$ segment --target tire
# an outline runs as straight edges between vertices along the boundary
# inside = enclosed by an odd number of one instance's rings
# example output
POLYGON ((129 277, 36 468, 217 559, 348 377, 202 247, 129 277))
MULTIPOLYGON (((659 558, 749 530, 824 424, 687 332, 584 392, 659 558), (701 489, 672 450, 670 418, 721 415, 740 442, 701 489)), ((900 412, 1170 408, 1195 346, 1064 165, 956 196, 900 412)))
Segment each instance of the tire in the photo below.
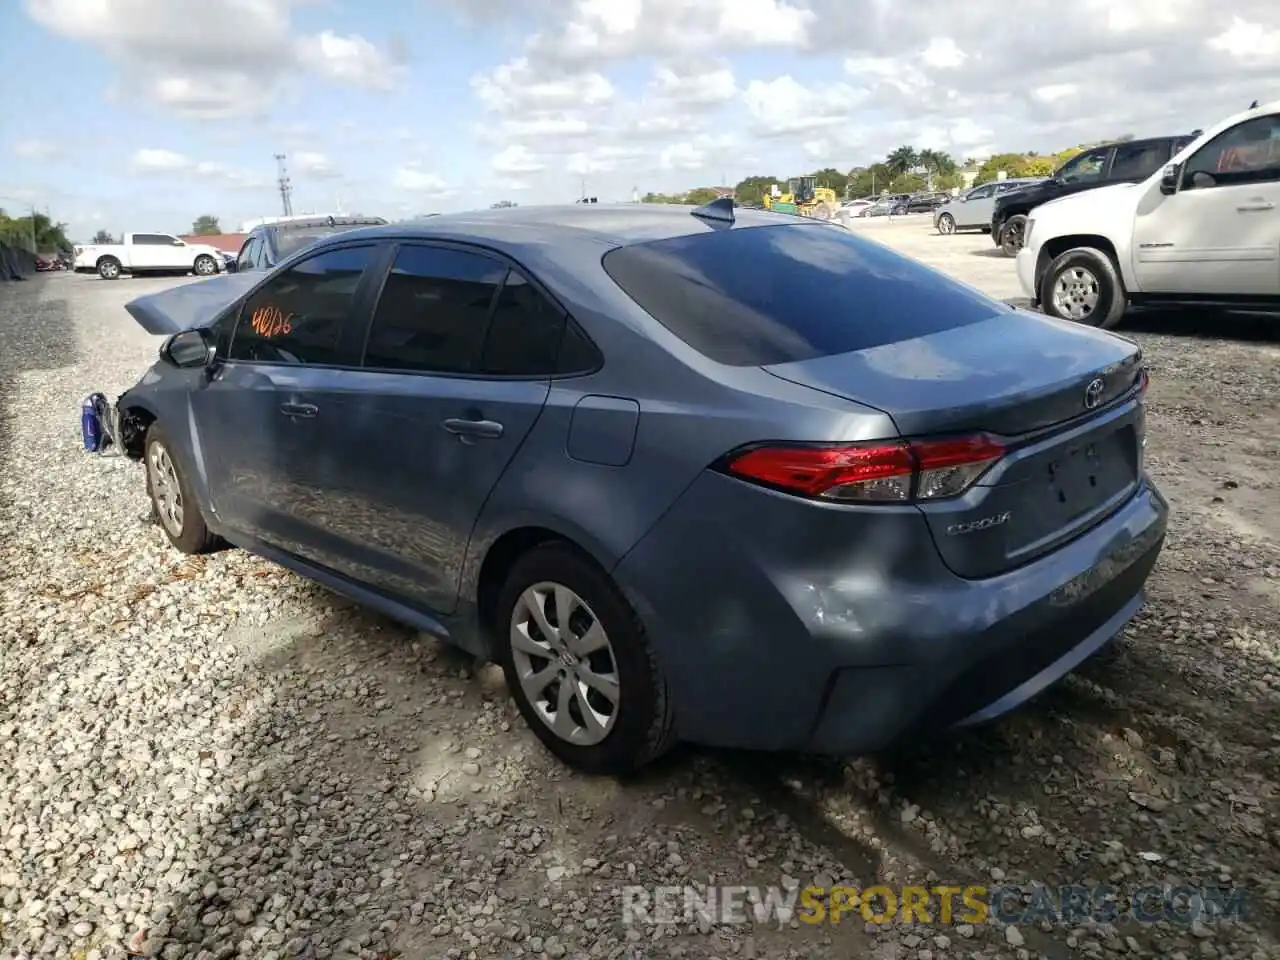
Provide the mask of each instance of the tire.
POLYGON ((198 276, 210 276, 217 273, 217 265, 215 261, 211 256, 202 254, 195 259, 193 266, 193 272, 198 276))
POLYGON ((122 265, 118 259, 110 256, 100 258, 97 264, 97 271, 100 277, 105 280, 114 280, 120 278, 122 271, 122 265))
POLYGON ((571 767, 587 773, 618 776, 630 773, 663 755, 674 743, 674 720, 668 691, 642 623, 611 579, 593 563, 565 544, 539 546, 516 560, 499 595, 494 621, 497 626, 496 649, 512 696, 526 722, 550 752, 571 767), (593 730, 586 725, 582 694, 564 709, 564 732, 557 731, 561 683, 576 671, 616 677, 614 702, 578 681, 575 689, 588 691, 592 716, 606 716, 593 730), (552 655, 564 648, 556 635, 550 636, 536 626, 536 607, 554 635, 559 633, 555 612, 568 593, 571 629, 579 645, 582 637, 599 626, 605 647, 577 659, 570 650, 565 659, 552 655), (550 678, 529 683, 537 675, 550 678))
POLYGON ((1078 247, 1065 252, 1053 260, 1044 273, 1039 292, 1041 310, 1050 316, 1104 329, 1112 329, 1122 320, 1128 305, 1127 292, 1114 262, 1105 252, 1091 247, 1078 247))
POLYGON ((1005 257, 1015 257, 1022 246, 1025 233, 1025 226, 1028 218, 1024 215, 1016 215, 1009 218, 1001 228, 1000 237, 1000 248, 1005 257))
POLYGON ((943 235, 950 235, 955 233, 956 229, 956 223, 953 217, 949 214, 942 214, 938 221, 937 228, 939 233, 943 235))
POLYGON ((158 421, 148 428, 144 444, 144 465, 147 493, 152 505, 153 513, 169 541, 180 552, 193 555, 210 552, 220 547, 224 542, 209 531, 192 490, 183 466, 174 451, 174 446, 158 421), (179 498, 175 512, 169 496, 169 491, 175 491, 179 498))

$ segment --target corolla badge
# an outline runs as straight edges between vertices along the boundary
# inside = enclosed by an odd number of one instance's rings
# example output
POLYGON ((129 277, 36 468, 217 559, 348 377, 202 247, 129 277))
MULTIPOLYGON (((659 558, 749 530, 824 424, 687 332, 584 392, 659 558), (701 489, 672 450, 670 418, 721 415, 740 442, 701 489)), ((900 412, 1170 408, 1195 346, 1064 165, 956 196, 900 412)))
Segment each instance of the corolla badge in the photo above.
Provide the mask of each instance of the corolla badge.
POLYGON ((1084 401, 1084 405, 1086 409, 1091 410, 1099 406, 1105 390, 1105 381, 1101 378, 1094 378, 1087 386, 1085 390, 1084 401))
POLYGON ((947 527, 945 531, 948 536, 962 535, 986 530, 1003 524, 1011 520, 1011 512, 1006 512, 986 517, 975 521, 953 524, 947 527))

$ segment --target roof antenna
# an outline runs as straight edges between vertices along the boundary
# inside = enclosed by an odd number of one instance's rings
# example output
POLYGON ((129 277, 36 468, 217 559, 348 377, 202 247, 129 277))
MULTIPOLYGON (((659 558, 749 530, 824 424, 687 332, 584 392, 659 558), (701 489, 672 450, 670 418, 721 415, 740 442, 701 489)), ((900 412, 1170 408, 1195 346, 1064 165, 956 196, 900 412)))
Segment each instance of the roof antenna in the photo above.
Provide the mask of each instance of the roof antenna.
POLYGON ((719 197, 697 208, 690 214, 701 219, 718 221, 731 224, 735 222, 734 207, 734 200, 730 197, 719 197))
POLYGON ((1251 104, 1249 108, 1250 110, 1258 108, 1259 104, 1259 101, 1255 99, 1251 104))

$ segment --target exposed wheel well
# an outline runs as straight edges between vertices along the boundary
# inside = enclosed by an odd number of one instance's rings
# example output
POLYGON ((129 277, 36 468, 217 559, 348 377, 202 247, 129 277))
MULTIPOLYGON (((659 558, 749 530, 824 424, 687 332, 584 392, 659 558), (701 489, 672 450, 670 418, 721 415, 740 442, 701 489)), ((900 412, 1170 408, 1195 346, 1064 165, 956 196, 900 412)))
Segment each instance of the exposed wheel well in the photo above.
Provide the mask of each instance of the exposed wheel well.
POLYGON ((1118 255, 1113 243, 1105 237, 1098 235, 1070 235, 1061 237, 1054 237, 1043 244, 1038 255, 1035 278, 1036 301, 1041 302, 1043 276, 1048 267, 1057 257, 1071 249, 1079 247, 1091 247, 1105 253, 1111 260, 1118 274, 1123 278, 1118 259, 1118 255))
POLYGON ((506 532, 491 545, 482 563, 477 584, 477 613, 487 642, 499 636, 499 626, 494 619, 498 597, 510 571, 519 558, 535 548, 551 544, 563 545, 598 566, 598 562, 590 553, 566 537, 549 529, 540 527, 521 527, 506 532))
POLYGON ((147 410, 139 407, 129 407, 120 411, 120 440, 125 454, 132 459, 139 460, 143 457, 146 432, 157 418, 147 410))

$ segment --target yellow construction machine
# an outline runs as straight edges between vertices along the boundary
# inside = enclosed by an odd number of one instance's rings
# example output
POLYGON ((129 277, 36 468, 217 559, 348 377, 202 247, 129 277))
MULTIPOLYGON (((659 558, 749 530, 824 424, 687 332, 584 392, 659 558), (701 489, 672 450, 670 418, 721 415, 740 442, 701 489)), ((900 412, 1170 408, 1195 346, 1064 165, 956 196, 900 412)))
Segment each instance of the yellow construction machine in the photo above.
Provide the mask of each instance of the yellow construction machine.
POLYGON ((829 188, 816 186, 816 177, 809 176, 789 179, 784 193, 779 184, 773 184, 771 190, 766 192, 763 201, 764 207, 775 212, 796 214, 826 220, 833 218, 839 209, 839 202, 834 190, 829 188))

